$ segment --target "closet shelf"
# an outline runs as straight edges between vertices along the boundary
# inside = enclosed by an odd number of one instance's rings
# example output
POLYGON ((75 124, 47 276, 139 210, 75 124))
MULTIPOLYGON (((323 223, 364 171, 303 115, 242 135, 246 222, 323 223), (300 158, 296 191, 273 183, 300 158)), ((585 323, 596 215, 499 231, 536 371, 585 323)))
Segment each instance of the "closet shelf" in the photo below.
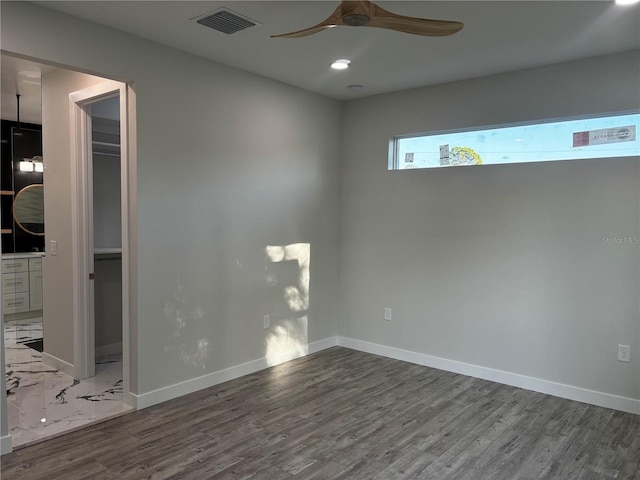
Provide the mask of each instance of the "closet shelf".
POLYGON ((100 255, 117 254, 121 254, 122 252, 122 248, 118 247, 108 247, 106 248, 94 248, 94 255, 100 255))
POLYGON ((99 141, 92 141, 93 151, 94 154, 107 156, 120 157, 120 143, 115 143, 99 141))

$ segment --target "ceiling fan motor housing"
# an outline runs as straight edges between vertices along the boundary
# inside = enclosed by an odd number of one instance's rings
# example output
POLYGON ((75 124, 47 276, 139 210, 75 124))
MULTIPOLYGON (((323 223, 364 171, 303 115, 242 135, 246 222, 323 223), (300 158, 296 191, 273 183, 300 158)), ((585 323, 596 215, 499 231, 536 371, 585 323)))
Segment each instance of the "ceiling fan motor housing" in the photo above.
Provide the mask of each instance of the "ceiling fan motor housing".
POLYGON ((347 14, 342 17, 342 21, 349 26, 364 26, 370 23, 370 17, 366 15, 362 14, 347 14))

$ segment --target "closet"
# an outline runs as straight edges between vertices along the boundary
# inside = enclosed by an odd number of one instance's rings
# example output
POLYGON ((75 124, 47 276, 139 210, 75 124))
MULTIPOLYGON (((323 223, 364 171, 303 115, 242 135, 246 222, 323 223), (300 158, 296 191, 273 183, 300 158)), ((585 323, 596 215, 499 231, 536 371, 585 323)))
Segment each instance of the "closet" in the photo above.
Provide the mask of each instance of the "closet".
POLYGON ((119 98, 115 97, 92 104, 92 138, 93 214, 94 274, 95 346, 96 358, 122 353, 122 271, 121 238, 121 204, 120 141, 119 98))

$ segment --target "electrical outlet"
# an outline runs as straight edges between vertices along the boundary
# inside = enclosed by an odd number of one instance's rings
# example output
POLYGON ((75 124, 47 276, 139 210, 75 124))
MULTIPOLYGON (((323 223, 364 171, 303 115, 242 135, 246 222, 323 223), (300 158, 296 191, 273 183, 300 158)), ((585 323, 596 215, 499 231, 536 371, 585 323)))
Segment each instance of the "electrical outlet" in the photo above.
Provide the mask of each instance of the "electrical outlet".
POLYGON ((50 254, 53 256, 57 256, 58 251, 57 250, 57 241, 53 240, 51 240, 50 243, 50 254))
POLYGON ((385 307, 384 310, 384 317, 383 317, 385 321, 391 321, 392 319, 392 309, 388 307, 385 307))
POLYGON ((618 347, 618 361, 623 362, 629 363, 630 361, 630 351, 631 347, 627 345, 623 345, 619 344, 618 347))
POLYGON ((265 329, 269 328, 270 324, 270 314, 269 316, 268 314, 263 316, 263 328, 265 329))

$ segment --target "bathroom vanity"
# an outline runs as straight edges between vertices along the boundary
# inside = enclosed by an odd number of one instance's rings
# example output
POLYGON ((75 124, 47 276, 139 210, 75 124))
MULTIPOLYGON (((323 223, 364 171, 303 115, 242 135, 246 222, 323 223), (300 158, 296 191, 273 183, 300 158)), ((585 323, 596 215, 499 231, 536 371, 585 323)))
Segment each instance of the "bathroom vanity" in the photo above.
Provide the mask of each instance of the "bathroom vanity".
POLYGON ((2 254, 2 293, 3 311, 4 315, 13 314, 19 314, 25 318, 31 316, 37 317, 42 315, 43 301, 42 272, 42 260, 44 252, 2 254))

